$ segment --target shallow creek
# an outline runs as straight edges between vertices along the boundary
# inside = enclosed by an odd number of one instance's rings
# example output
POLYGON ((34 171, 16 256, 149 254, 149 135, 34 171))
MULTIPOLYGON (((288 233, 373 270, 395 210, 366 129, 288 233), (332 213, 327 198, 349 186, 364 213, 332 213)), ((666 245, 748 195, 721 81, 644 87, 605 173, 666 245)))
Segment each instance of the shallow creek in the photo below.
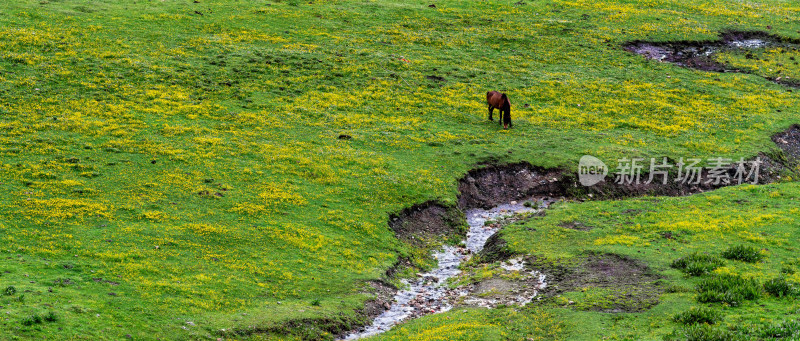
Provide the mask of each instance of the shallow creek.
MULTIPOLYGON (((512 201, 511 203, 499 205, 487 210, 481 209, 470 209, 465 212, 469 230, 463 247, 445 245, 442 250, 436 252, 432 255, 438 262, 438 266, 434 269, 419 276, 414 281, 402 280, 408 287, 397 292, 390 308, 377 317, 372 324, 356 332, 347 335, 343 340, 352 340, 379 334, 408 319, 430 314, 445 312, 453 308, 449 298, 458 295, 460 291, 447 288, 447 279, 460 274, 459 265, 483 249, 488 239, 502 228, 501 224, 489 225, 485 222, 512 216, 516 214, 533 213, 546 208, 552 200, 529 200, 539 208, 527 207, 521 202, 512 201)), ((513 265, 509 270, 522 270, 522 262, 513 265)), ((541 281, 544 286, 543 274, 541 281)))

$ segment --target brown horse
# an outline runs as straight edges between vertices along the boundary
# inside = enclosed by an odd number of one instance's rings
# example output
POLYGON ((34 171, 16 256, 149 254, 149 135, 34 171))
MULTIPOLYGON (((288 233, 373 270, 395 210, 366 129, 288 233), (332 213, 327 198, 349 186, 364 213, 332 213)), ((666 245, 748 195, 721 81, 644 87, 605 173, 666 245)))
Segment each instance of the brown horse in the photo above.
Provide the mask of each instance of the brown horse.
POLYGON ((505 130, 513 126, 511 122, 511 105, 509 100, 506 94, 495 91, 488 91, 487 94, 487 101, 489 113, 489 120, 493 122, 493 112, 495 108, 500 109, 501 116, 500 123, 502 123, 505 130))

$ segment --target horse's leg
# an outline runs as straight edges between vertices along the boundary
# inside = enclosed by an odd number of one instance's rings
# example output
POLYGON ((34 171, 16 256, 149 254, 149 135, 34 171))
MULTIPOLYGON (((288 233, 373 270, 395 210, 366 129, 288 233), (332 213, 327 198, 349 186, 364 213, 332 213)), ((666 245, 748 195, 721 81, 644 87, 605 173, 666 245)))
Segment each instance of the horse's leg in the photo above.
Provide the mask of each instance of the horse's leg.
POLYGON ((513 127, 511 120, 510 108, 508 108, 502 112, 502 118, 504 129, 509 129, 507 128, 513 127))
POLYGON ((489 111, 488 117, 490 121, 493 121, 493 112, 494 108, 490 103, 488 106, 488 113, 489 111))

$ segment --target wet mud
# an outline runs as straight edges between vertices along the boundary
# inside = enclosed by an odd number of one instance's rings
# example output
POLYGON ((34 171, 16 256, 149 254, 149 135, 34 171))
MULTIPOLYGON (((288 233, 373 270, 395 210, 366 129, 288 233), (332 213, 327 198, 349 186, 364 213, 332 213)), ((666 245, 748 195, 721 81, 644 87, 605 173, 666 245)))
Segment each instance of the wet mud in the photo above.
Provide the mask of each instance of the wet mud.
MULTIPOLYGON (((750 50, 760 48, 773 47, 800 48, 800 40, 780 36, 761 31, 726 31, 720 33, 719 39, 702 41, 670 41, 664 42, 642 41, 634 41, 624 44, 623 48, 630 52, 641 55, 646 58, 663 62, 668 62, 680 66, 704 71, 717 72, 729 72, 750 73, 750 72, 716 61, 714 54, 721 51, 738 50, 750 50)), ((794 80, 778 77, 779 78, 764 77, 768 80, 783 85, 793 87, 800 87, 800 80, 794 80)))

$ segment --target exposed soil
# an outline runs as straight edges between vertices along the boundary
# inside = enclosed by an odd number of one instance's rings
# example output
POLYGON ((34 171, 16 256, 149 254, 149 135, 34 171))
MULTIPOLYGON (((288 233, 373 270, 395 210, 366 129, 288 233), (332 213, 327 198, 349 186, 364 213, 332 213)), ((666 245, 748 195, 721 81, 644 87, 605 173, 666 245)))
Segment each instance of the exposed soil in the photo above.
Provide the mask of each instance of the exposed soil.
POLYGON ((484 248, 479 255, 481 262, 486 263, 491 263, 508 259, 514 255, 507 247, 507 242, 503 239, 502 239, 500 234, 494 234, 489 238, 484 246, 484 248))
POLYGON ((772 141, 784 152, 789 162, 796 164, 800 161, 800 125, 794 124, 785 131, 776 134, 772 136, 772 141))
POLYGON ((464 219, 464 214, 457 207, 449 207, 435 201, 429 201, 424 203, 415 205, 395 214, 390 215, 389 220, 389 226, 400 240, 414 244, 419 245, 430 239, 434 238, 450 236, 463 236, 466 232, 466 223, 464 219))
POLYGON ((658 303, 660 294, 666 289, 658 279, 662 278, 641 261, 624 256, 613 254, 589 253, 574 264, 568 264, 561 262, 542 259, 531 256, 528 260, 530 268, 543 273, 547 276, 548 284, 540 293, 543 299, 547 300, 566 292, 586 290, 588 288, 596 288, 603 289, 609 292, 609 296, 600 304, 587 303, 580 309, 610 312, 636 312, 646 310, 658 303))
POLYGON ((367 293, 374 294, 375 298, 366 302, 364 309, 360 312, 363 314, 370 320, 379 315, 388 308, 392 301, 393 296, 398 289, 394 285, 381 281, 371 281, 368 282, 370 289, 367 293))
MULTIPOLYGON (((749 73, 749 71, 739 69, 716 61, 713 56, 717 52, 724 50, 745 49, 764 47, 796 47, 800 44, 800 40, 775 35, 760 31, 725 31, 720 33, 720 39, 711 41, 670 41, 666 42, 634 41, 624 44, 623 48, 630 52, 642 55, 646 58, 675 64, 684 67, 713 72, 738 72, 749 73)), ((769 80, 787 86, 798 87, 800 84, 797 80, 775 79, 764 77, 769 80)))
POLYGON ((506 165, 491 165, 469 171, 459 182, 459 194, 458 204, 461 209, 480 208, 487 209, 496 205, 537 195, 542 196, 561 196, 564 192, 563 185, 558 182, 563 171, 555 169, 548 170, 540 167, 536 167, 526 162, 506 165))

